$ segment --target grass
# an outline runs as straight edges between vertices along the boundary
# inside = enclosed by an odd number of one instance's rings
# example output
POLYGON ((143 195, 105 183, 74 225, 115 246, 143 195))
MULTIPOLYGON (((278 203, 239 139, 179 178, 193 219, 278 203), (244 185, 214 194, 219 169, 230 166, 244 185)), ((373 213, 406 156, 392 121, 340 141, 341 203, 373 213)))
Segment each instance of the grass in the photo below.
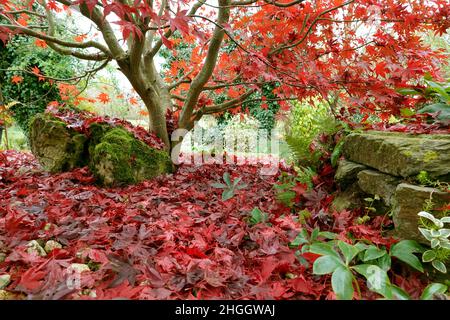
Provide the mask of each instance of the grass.
POLYGON ((24 133, 21 128, 17 125, 16 126, 15 124, 10 127, 7 128, 7 135, 6 135, 4 129, 3 131, 2 138, 0 144, 0 150, 5 150, 9 145, 9 149, 18 150, 22 151, 25 150, 29 150, 27 139, 24 133), (8 140, 8 144, 6 142, 6 136, 7 136, 8 140))

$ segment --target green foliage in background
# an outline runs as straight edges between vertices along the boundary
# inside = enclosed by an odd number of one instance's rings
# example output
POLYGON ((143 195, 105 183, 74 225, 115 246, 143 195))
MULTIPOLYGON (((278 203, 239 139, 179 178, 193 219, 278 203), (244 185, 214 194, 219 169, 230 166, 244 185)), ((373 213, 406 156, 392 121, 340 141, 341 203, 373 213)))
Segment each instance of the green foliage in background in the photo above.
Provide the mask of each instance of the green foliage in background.
POLYGON ((430 78, 425 77, 424 81, 425 87, 422 89, 400 89, 397 91, 404 95, 419 96, 428 102, 421 106, 421 109, 416 112, 419 113, 429 113, 437 115, 436 119, 441 120, 450 120, 450 78, 445 82, 438 83, 430 78))
POLYGON ((52 84, 48 81, 39 81, 39 77, 19 70, 26 70, 30 71, 34 66, 38 67, 42 74, 48 76, 56 78, 66 78, 71 77, 75 74, 76 64, 76 60, 67 56, 63 56, 45 48, 35 47, 33 39, 18 36, 14 38, 5 46, 0 46, 0 79, 0 83, 5 102, 17 101, 20 102, 12 108, 14 119, 24 131, 28 131, 28 122, 36 113, 43 112, 50 101, 60 101, 59 91, 56 85, 52 84), (23 81, 19 83, 13 83, 11 80, 14 75, 23 77, 23 81))
POLYGON ((269 83, 263 85, 261 92, 257 92, 248 98, 249 100, 256 99, 265 98, 268 100, 254 101, 243 104, 242 109, 243 111, 248 110, 250 114, 260 122, 260 128, 267 130, 269 135, 274 127, 275 121, 275 116, 280 108, 279 102, 275 101, 270 101, 270 99, 275 99, 279 97, 272 92, 277 85, 273 83, 269 83), (260 107, 264 104, 267 108, 260 107))
POLYGON ((287 120, 285 138, 286 141, 297 162, 304 166, 311 167, 317 167, 322 156, 324 149, 320 142, 316 141, 319 135, 326 135, 330 136, 337 132, 339 128, 339 124, 329 112, 326 104, 318 100, 313 104, 302 102, 293 102, 291 110, 287 120), (317 146, 312 151, 310 147, 313 142, 317 142, 317 146))
POLYGON ((448 55, 447 63, 441 65, 441 70, 445 77, 450 77, 450 29, 448 29, 447 32, 441 35, 438 35, 434 32, 430 31, 421 35, 422 40, 426 45, 430 45, 433 50, 440 50, 448 55))

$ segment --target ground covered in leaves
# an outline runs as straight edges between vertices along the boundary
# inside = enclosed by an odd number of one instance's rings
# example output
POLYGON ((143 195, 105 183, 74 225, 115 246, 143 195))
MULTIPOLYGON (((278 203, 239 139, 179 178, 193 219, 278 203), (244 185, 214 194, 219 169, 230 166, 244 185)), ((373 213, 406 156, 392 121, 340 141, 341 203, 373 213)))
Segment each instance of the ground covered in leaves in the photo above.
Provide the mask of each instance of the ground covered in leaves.
MULTIPOLYGON (((8 151, 0 154, 0 275, 9 274, 11 280, 1 293, 13 298, 36 299, 111 299, 115 298, 138 299, 335 299, 328 276, 314 276, 310 267, 299 261, 297 247, 288 246, 304 227, 310 231, 315 226, 338 233, 344 241, 349 232, 358 238, 389 246, 395 241, 379 234, 381 219, 377 219, 370 225, 360 225, 353 223, 359 212, 333 212, 329 208, 332 197, 320 187, 333 174, 328 168, 315 180, 316 188, 308 194, 301 185, 294 189, 313 215, 310 223, 302 225, 293 211, 276 201, 273 185, 277 183, 277 176, 260 176, 258 166, 209 165, 180 167, 177 173, 125 188, 107 189, 96 187, 90 174, 86 168, 56 175, 42 172, 31 154, 8 151), (231 199, 222 202, 222 190, 210 185, 221 181, 224 171, 230 173, 232 179, 240 177, 247 187, 237 191, 231 199), (252 224, 249 213, 256 207, 268 215, 264 222, 252 224), (73 278, 73 268, 82 271, 79 278, 73 278)), ((413 274, 397 273, 392 281, 416 297, 425 285, 413 274)), ((365 282, 361 281, 362 298, 373 299, 380 296, 365 289, 365 282)), ((302 257, 312 263, 318 256, 305 253, 302 257)))

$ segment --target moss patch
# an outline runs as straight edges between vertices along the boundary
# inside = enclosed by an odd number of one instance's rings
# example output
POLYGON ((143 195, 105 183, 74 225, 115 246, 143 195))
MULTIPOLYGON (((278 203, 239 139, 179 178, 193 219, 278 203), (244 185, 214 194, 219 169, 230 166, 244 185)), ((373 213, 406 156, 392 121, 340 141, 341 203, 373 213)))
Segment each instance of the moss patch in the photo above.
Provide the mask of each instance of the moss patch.
POLYGON ((92 131, 90 150, 90 167, 100 183, 107 186, 117 186, 137 183, 171 171, 172 165, 170 158, 167 152, 154 149, 148 146, 141 141, 136 139, 127 131, 121 127, 111 128, 108 131, 105 127, 95 126, 92 131), (107 131, 102 137, 100 134, 107 131), (98 138, 98 144, 94 143, 98 138))
POLYGON ((423 160, 426 164, 427 163, 431 161, 435 160, 439 158, 439 156, 436 152, 432 151, 428 151, 424 154, 423 159, 423 160))

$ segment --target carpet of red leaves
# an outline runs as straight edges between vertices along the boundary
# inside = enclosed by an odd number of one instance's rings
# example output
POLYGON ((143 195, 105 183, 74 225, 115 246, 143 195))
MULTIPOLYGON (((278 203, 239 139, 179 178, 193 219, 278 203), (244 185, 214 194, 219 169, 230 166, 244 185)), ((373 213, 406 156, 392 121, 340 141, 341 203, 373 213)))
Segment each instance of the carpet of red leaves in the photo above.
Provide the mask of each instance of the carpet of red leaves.
MULTIPOLYGON (((93 184, 93 178, 86 167, 66 173, 53 175, 43 172, 30 154, 7 151, 0 154, 0 251, 6 258, 0 265, 0 274, 11 274, 11 282, 5 290, 25 299, 111 299, 115 298, 138 299, 334 299, 329 277, 312 276, 311 269, 300 264, 293 249, 288 246, 302 227, 288 209, 275 201, 273 186, 277 176, 259 176, 257 166, 230 166, 207 165, 197 167, 184 165, 176 173, 137 185, 118 189, 99 188, 93 184), (225 169, 234 177, 240 176, 248 188, 236 191, 236 196, 226 202, 221 200, 221 190, 211 187, 211 183, 220 181, 225 169), (55 249, 45 256, 27 252, 27 244, 32 240, 46 241, 54 240, 63 245, 62 249, 55 249), (81 273, 77 289, 68 284, 68 267, 74 263, 88 264, 90 270, 81 273), (247 219, 254 206, 269 214, 269 223, 249 224, 247 219)), ((390 244, 393 240, 380 237, 376 223, 371 227, 352 224, 355 213, 346 212, 329 214, 333 231, 341 234, 343 239, 349 230, 359 237, 371 239, 375 243, 390 244)), ((305 197, 306 203, 316 215, 316 226, 320 224, 331 198, 323 192, 316 192, 305 197)), ((394 281, 415 297, 424 285, 415 277, 396 275, 394 281)), ((362 295, 366 300, 379 297, 368 291, 361 280, 362 295)), ((311 254, 303 256, 313 262, 317 257, 311 254)))

